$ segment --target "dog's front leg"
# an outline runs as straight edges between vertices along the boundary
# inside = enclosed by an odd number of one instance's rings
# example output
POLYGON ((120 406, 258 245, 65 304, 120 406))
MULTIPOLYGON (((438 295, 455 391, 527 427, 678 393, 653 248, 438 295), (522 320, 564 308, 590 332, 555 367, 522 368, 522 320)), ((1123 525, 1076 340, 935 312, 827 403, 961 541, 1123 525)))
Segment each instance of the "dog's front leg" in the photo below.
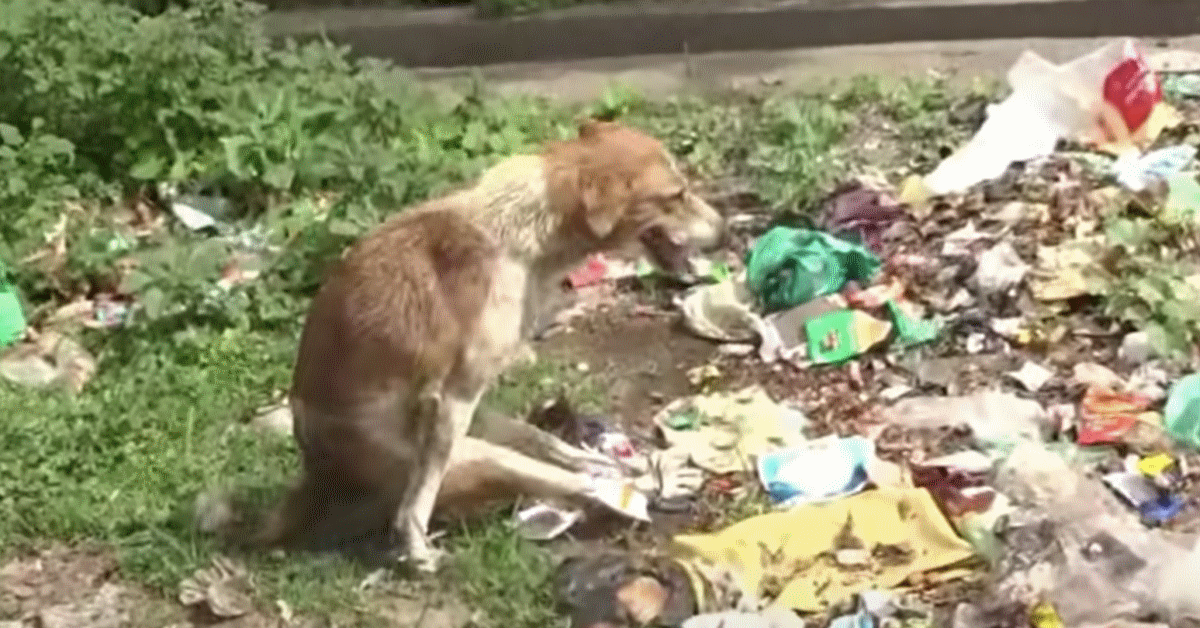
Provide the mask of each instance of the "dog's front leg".
POLYGON ((434 572, 443 552, 432 547, 428 537, 428 527, 454 444, 466 436, 483 391, 481 391, 465 396, 445 392, 439 401, 436 415, 427 418, 435 421, 428 461, 413 500, 411 510, 399 512, 397 524, 403 524, 408 544, 408 557, 421 572, 434 572))
POLYGON ((527 456, 576 471, 582 471, 591 467, 599 467, 615 470, 620 467, 614 460, 600 453, 588 451, 572 445, 524 421, 518 420, 493 411, 484 410, 479 412, 470 434, 490 443, 515 450, 527 456))

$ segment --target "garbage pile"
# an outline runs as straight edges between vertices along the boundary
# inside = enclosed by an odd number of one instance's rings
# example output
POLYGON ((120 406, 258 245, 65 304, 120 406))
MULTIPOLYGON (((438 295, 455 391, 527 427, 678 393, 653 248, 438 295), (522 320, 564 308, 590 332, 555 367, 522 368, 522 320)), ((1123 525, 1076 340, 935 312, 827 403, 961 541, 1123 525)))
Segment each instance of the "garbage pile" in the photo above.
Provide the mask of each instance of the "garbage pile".
MULTIPOLYGON (((700 499, 692 490, 740 476, 755 478, 769 508, 713 530, 675 535, 660 555, 567 561, 558 588, 575 625, 766 626, 828 625, 843 628, 886 626, 1050 626, 1182 625, 1200 614, 1200 404, 1199 351, 1170 354, 1154 329, 1131 329, 1100 310, 1095 279, 1121 244, 1104 223, 1131 208, 1150 216, 1173 212, 1178 224, 1200 227, 1196 146, 1170 134, 1185 118, 1163 98, 1200 98, 1200 57, 1174 51, 1146 58, 1133 40, 1120 40, 1061 66, 1026 52, 1008 74, 1012 95, 991 109, 978 135, 925 176, 910 177, 898 192, 879 180, 853 180, 829 193, 815 228, 775 226, 747 249, 743 264, 687 291, 677 302, 689 330, 733 348, 724 357, 806 371, 846 367, 873 411, 868 416, 840 417, 838 434, 820 429, 799 403, 775 400, 762 386, 701 394, 669 403, 653 420, 664 447, 652 457, 700 470, 705 479, 670 496, 700 499)), ((1200 289, 1200 257, 1180 251, 1194 272, 1177 286, 1183 301, 1200 289)))

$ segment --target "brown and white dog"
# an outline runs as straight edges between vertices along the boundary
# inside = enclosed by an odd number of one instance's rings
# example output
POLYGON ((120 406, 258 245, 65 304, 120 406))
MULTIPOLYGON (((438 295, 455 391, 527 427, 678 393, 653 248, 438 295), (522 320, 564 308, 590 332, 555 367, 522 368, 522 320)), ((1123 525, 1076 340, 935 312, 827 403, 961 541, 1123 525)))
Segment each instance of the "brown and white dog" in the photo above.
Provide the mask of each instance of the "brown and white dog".
MULTIPOLYGON (((657 139, 618 123, 591 121, 581 124, 578 139, 547 144, 541 154, 509 157, 485 172, 473 187, 424 203, 393 216, 351 247, 329 273, 312 302, 300 341, 289 400, 303 465, 302 479, 261 529, 258 541, 269 544, 291 544, 328 511, 336 496, 354 495, 373 498, 388 509, 393 526, 406 538, 408 557, 424 570, 435 568, 439 554, 428 542, 427 528, 451 453, 463 460, 485 460, 512 476, 536 480, 548 467, 511 450, 466 435, 482 395, 504 369, 528 349, 527 341, 538 295, 556 287, 566 274, 593 253, 628 251, 653 232, 657 247, 705 248, 718 242, 724 229, 721 215, 693 194, 669 153, 657 139)), ((555 490, 576 480, 565 476, 555 490)))

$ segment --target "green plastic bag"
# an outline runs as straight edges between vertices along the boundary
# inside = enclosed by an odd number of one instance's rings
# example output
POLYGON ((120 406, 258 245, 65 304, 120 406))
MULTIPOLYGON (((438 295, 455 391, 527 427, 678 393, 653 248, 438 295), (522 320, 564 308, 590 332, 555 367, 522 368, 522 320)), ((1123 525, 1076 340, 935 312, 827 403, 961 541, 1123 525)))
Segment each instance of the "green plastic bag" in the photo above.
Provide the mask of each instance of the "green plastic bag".
POLYGON ((881 266, 881 261, 863 246, 845 241, 821 232, 787 227, 775 227, 759 238, 746 255, 747 286, 761 301, 764 313, 769 314, 804 304, 816 298, 838 292, 850 280, 866 282, 873 278, 881 266))
POLYGON ((1167 430, 1176 441, 1195 447, 1200 449, 1200 373, 1185 376, 1172 384, 1164 410, 1164 423, 1167 430))
POLYGON ((0 265, 0 346, 8 346, 19 340, 25 330, 27 324, 23 314, 23 310, 14 287, 9 281, 6 270, 0 265))

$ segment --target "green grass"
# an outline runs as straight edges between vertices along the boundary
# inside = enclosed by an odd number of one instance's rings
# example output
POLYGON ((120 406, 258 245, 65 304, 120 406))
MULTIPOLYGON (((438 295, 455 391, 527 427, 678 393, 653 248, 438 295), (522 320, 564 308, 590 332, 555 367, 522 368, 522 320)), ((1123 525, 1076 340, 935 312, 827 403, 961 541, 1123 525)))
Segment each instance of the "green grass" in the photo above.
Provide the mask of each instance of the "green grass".
MULTIPOLYGON (((124 283, 143 305, 126 329, 85 333, 83 340, 99 359, 98 373, 79 396, 0 385, 0 548, 56 540, 98 540, 119 550, 123 575, 171 596, 180 579, 208 561, 217 546, 193 527, 193 503, 200 491, 230 490, 256 508, 275 502, 298 468, 292 442, 253 433, 244 420, 287 387, 301 315, 323 267, 347 242, 395 210, 474 175, 498 157, 571 133, 570 121, 581 113, 620 117, 660 135, 701 177, 744 181, 776 212, 803 214, 839 177, 847 176, 856 156, 846 140, 869 114, 897 121, 899 142, 934 134, 946 98, 936 84, 908 84, 897 90, 868 80, 818 94, 780 94, 768 98, 720 97, 649 103, 615 87, 585 111, 529 99, 501 99, 479 89, 448 105, 428 95, 402 71, 374 62, 353 63, 324 44, 274 51, 248 26, 251 12, 240 0, 201 0, 199 10, 146 19, 99 0, 0 0, 0 10, 14 18, 0 25, 0 76, 7 87, 0 104, 0 161, 9 185, 0 187, 0 251, 27 303, 48 308, 115 283, 114 261, 127 254, 141 261, 141 270, 124 283), (111 221, 114 209, 154 184, 198 182, 234 201, 230 230, 260 229, 280 251, 261 278, 215 299, 205 297, 229 251, 210 238, 172 227, 122 250, 111 246, 129 235, 111 221), (15 263, 45 245, 44 236, 68 207, 75 207, 62 265, 49 268, 15 263), (327 216, 315 210, 317 194, 337 197, 327 216)), ((555 625, 546 557, 511 533, 503 513, 449 534, 451 590, 482 612, 484 626, 527 628, 555 625)), ((247 556, 264 609, 280 598, 301 613, 338 616, 340 626, 385 624, 372 594, 356 591, 362 570, 333 557, 247 556)), ((604 411, 605 392, 571 365, 547 362, 507 375, 486 402, 515 414, 564 389, 585 410, 604 411)))

